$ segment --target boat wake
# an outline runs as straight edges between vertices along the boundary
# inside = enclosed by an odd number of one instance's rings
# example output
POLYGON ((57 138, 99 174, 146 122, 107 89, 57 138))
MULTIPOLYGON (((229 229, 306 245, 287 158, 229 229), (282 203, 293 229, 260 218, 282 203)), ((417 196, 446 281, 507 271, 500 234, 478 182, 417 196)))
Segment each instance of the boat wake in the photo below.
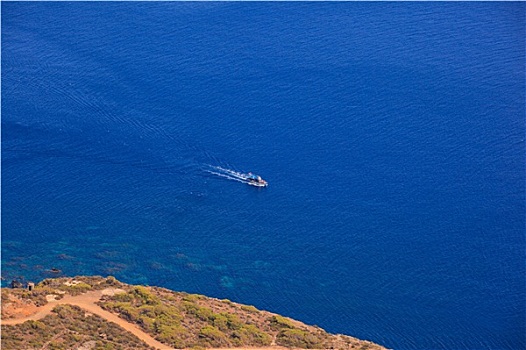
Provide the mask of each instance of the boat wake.
POLYGON ((254 175, 250 173, 244 173, 224 168, 219 166, 215 166, 209 165, 205 171, 210 174, 231 180, 259 187, 263 187, 266 186, 266 181, 264 186, 255 184, 253 179, 254 175))

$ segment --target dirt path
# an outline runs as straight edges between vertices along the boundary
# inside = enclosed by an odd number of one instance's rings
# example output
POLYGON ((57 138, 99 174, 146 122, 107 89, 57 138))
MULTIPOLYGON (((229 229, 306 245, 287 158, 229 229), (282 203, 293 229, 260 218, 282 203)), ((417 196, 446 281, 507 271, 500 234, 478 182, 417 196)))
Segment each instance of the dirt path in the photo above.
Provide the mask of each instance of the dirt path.
MULTIPOLYGON (((37 308, 37 312, 25 317, 21 317, 13 319, 1 320, 1 325, 13 325, 20 324, 29 320, 38 320, 50 314, 53 308, 58 305, 65 304, 78 306, 86 311, 97 315, 108 321, 113 322, 129 332, 133 334, 150 346, 162 350, 175 350, 159 342, 135 325, 120 318, 116 315, 109 312, 96 305, 103 295, 108 294, 113 295, 116 290, 108 289, 102 291, 92 291, 76 296, 65 295, 61 300, 50 300, 46 305, 37 308)), ((249 347, 241 348, 235 348, 235 350, 288 350, 279 346, 270 346, 272 347, 253 348, 249 347)), ((225 348, 219 349, 208 349, 211 350, 230 350, 225 348)))
POLYGON ((57 305, 66 304, 78 306, 89 312, 97 315, 111 322, 113 322, 136 336, 147 344, 158 349, 167 350, 173 349, 161 343, 140 329, 139 327, 120 318, 116 315, 104 310, 99 306, 95 304, 102 296, 104 294, 112 293, 111 289, 102 291, 96 291, 88 292, 84 294, 76 296, 70 296, 68 295, 59 300, 51 300, 46 305, 39 307, 37 312, 29 316, 21 318, 11 319, 1 321, 1 325, 16 325, 31 320, 38 320, 50 314, 52 309, 57 305))

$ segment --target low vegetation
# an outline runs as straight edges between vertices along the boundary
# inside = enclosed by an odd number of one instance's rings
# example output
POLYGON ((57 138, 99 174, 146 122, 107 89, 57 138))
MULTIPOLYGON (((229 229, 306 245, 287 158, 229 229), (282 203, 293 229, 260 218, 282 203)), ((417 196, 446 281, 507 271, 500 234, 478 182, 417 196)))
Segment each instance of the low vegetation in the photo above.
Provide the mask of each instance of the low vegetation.
POLYGON ((65 305, 59 305, 53 309, 53 314, 49 315, 38 321, 28 321, 16 326, 2 325, 1 349, 50 349, 57 350, 76 349, 85 343, 85 348, 96 350, 143 349, 148 350, 152 349, 130 333, 125 331, 114 323, 108 322, 98 316, 86 314, 80 307, 65 305))
MULTIPOLYGON (((209 347, 262 346, 269 346, 272 341, 272 336, 261 330, 253 324, 241 320, 237 314, 215 310, 206 305, 210 300, 204 296, 181 293, 167 292, 159 289, 136 286, 124 294, 120 294, 106 298, 99 304, 105 309, 116 313, 126 320, 137 324, 145 331, 161 342, 176 348, 209 347)), ((229 304, 214 300, 214 304, 224 307, 229 304)))
MULTIPOLYGON (((58 296, 66 294, 77 295, 88 291, 119 288, 120 292, 116 294, 103 296, 98 305, 110 312, 114 313, 127 322, 135 324, 160 342, 174 348, 181 349, 191 348, 195 349, 216 348, 282 346, 291 348, 348 350, 353 349, 385 349, 375 344, 342 335, 331 335, 318 327, 310 326, 283 316, 260 310, 253 306, 239 304, 225 299, 221 300, 200 295, 171 291, 163 288, 126 285, 111 277, 77 277, 69 278, 46 279, 35 286, 32 291, 20 289, 2 289, 2 305, 16 302, 42 305, 46 303, 46 294, 58 296)), ((148 349, 147 345, 115 324, 103 320, 97 316, 87 314, 77 307, 64 305, 55 307, 54 313, 38 321, 30 321, 14 326, 2 326, 2 349, 134 349, 148 349)))

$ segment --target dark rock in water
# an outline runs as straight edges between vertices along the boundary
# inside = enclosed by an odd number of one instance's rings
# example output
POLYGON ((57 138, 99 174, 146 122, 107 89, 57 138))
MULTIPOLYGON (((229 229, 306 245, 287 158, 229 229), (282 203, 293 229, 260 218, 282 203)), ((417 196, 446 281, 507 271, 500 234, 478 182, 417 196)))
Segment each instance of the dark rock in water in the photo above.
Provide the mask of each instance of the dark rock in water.
POLYGON ((220 283, 221 287, 230 289, 233 288, 234 288, 235 282, 234 284, 234 279, 228 276, 222 276, 220 280, 220 283))
POLYGON ((11 288, 24 288, 24 284, 20 281, 15 279, 11 281, 11 288))
POLYGON ((55 268, 54 267, 49 270, 49 271, 53 273, 60 273, 63 271, 59 270, 61 269, 55 268))
POLYGON ((65 254, 61 254, 57 255, 57 258, 61 260, 72 260, 73 258, 72 256, 65 254))

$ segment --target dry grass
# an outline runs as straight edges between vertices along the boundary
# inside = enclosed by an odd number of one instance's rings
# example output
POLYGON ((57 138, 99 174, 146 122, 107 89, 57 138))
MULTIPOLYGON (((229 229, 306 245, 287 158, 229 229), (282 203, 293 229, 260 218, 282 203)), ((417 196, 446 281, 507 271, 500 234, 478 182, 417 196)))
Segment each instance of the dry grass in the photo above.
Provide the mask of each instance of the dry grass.
MULTIPOLYGON (((50 300, 67 296, 64 300, 71 300, 72 296, 82 294, 74 298, 85 298, 83 293, 90 291, 86 295, 97 295, 90 305, 95 306, 95 302, 101 298, 97 304, 104 309, 119 316, 121 320, 101 310, 99 314, 120 324, 128 330, 132 323, 144 331, 136 334, 143 339, 150 338, 144 332, 171 348, 192 348, 196 349, 213 348, 261 349, 270 347, 274 349, 295 348, 348 350, 353 349, 385 349, 379 345, 347 336, 329 334, 319 327, 306 325, 298 321, 249 306, 199 295, 175 292, 162 288, 126 285, 112 278, 96 277, 46 279, 37 285, 32 292, 14 289, 2 289, 2 315, 3 319, 26 317, 50 300), (120 293, 103 293, 103 290, 120 291, 120 293)), ((66 349, 70 348, 101 349, 148 349, 147 345, 126 330, 93 314, 89 314, 75 306, 63 305, 55 307, 54 313, 36 321, 28 321, 18 325, 2 325, 2 349, 66 349)), ((48 313, 53 305, 49 304, 48 313)))

